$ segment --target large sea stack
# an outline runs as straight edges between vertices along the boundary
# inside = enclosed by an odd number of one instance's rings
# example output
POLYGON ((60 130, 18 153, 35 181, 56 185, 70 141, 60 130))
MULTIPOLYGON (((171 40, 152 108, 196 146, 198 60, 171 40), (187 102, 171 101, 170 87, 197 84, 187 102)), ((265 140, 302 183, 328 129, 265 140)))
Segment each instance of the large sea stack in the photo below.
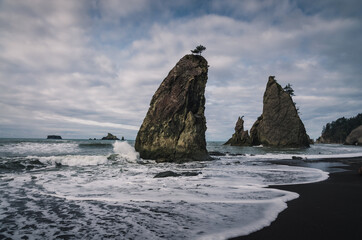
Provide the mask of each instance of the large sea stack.
POLYGON ((236 123, 235 128, 235 132, 232 136, 224 145, 239 146, 250 146, 251 144, 251 140, 249 136, 248 131, 244 131, 244 122, 243 117, 239 117, 236 123))
POLYGON ((186 55, 175 66, 161 84, 155 93, 151 101, 149 109, 136 138, 135 149, 140 153, 140 157, 146 159, 152 159, 161 162, 181 162, 199 160, 209 160, 210 158, 206 149, 205 130, 206 132, 206 120, 204 115, 205 103, 205 98, 204 94, 207 80, 208 68, 208 63, 202 56, 196 55, 186 55))
POLYGON ((309 147, 309 137, 307 134, 303 123, 299 117, 294 103, 291 97, 276 81, 273 76, 270 75, 263 98, 263 113, 254 124, 250 131, 251 141, 253 145, 258 145, 284 147, 309 147))

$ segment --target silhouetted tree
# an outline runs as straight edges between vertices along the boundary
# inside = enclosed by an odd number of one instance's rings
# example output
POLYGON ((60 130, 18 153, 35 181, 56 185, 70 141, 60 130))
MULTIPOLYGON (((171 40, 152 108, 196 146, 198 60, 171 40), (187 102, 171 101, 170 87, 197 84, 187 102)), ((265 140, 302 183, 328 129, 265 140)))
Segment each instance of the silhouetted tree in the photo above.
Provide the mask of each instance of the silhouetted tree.
POLYGON ((205 49, 206 51, 206 47, 205 47, 201 45, 198 46, 193 50, 190 51, 194 54, 198 54, 201 55, 201 54, 205 49))
POLYGON ((289 83, 284 87, 284 91, 285 91, 291 96, 295 96, 294 91, 291 84, 289 83))

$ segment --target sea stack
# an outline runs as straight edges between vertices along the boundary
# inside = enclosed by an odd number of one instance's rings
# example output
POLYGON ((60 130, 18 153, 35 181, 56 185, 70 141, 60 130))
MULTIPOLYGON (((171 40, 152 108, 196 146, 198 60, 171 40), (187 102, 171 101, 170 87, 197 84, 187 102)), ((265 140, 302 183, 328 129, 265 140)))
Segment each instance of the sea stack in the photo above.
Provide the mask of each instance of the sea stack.
POLYGON ((257 120, 252 127, 250 131, 250 134, 252 145, 258 145, 282 147, 309 147, 309 137, 306 132, 304 125, 299 116, 294 103, 291 97, 276 81, 274 76, 270 76, 266 88, 263 99, 263 113, 257 120))
POLYGON ((235 132, 232 136, 224 145, 239 146, 250 146, 251 144, 251 140, 249 136, 248 131, 244 131, 244 122, 243 117, 239 117, 236 123, 235 128, 235 132))
POLYGON ((161 162, 180 162, 204 160, 209 160, 210 157, 206 149, 205 130, 206 132, 206 120, 204 115, 205 105, 205 98, 204 94, 208 75, 208 63, 201 55, 186 55, 180 60, 163 81, 155 93, 151 101, 149 109, 137 135, 135 145, 135 149, 140 153, 140 157, 146 159, 152 159, 161 162))

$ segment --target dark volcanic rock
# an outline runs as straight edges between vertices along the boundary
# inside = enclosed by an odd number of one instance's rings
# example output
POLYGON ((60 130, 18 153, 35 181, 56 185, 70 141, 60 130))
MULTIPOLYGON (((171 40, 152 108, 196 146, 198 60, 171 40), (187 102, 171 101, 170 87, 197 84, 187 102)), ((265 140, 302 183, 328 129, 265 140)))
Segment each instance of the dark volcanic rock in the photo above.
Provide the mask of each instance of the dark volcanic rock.
POLYGON ((251 141, 253 145, 259 145, 285 147, 309 147, 309 137, 307 134, 303 123, 299 117, 294 103, 291 97, 276 81, 273 76, 270 75, 263 98, 263 113, 254 124, 250 132, 251 141))
POLYGON ((352 131, 347 137, 345 143, 347 145, 362 145, 362 125, 352 130, 352 131))
POLYGON ((107 133, 109 134, 105 137, 102 137, 102 140, 120 140, 120 139, 116 137, 117 136, 110 134, 112 133, 107 133))
POLYGON ((226 153, 224 153, 217 151, 209 151, 209 153, 208 151, 209 155, 214 156, 226 156, 226 153))
POLYGON ((244 131, 244 121, 242 117, 239 117, 236 123, 235 129, 235 133, 232 136, 224 145, 241 146, 250 146, 251 144, 251 140, 249 136, 248 131, 244 131))
POLYGON ((161 172, 155 175, 154 178, 158 178, 173 177, 177 177, 182 175, 177 173, 176 173, 172 171, 164 171, 166 172, 161 172))
POLYGON ((62 139, 62 137, 58 135, 49 135, 48 134, 47 139, 62 139))
POLYGON ((171 177, 188 176, 196 176, 203 173, 199 172, 184 172, 178 173, 171 171, 164 171, 166 172, 161 172, 155 175, 154 178, 160 178, 171 177))
POLYGON ((150 107, 136 138, 135 149, 140 153, 140 157, 146 159, 152 159, 161 162, 182 162, 196 160, 210 160, 206 147, 205 133, 206 129, 206 120, 204 115, 205 103, 205 99, 204 94, 207 80, 208 66, 207 62, 202 56, 192 55, 186 55, 175 66, 161 84, 151 100, 150 107))

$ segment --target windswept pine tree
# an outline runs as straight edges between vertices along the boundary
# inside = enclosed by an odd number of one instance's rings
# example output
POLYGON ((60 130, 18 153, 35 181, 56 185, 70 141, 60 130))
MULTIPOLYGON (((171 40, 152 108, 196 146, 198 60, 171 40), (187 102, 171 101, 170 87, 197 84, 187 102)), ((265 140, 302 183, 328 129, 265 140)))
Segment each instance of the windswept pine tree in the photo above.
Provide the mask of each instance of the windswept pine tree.
POLYGON ((206 51, 206 47, 205 47, 201 45, 198 46, 193 50, 190 51, 194 54, 198 54, 201 55, 201 54, 205 49, 206 51))
POLYGON ((284 87, 284 91, 286 92, 291 96, 295 96, 294 91, 294 89, 293 89, 291 84, 289 83, 284 87))

